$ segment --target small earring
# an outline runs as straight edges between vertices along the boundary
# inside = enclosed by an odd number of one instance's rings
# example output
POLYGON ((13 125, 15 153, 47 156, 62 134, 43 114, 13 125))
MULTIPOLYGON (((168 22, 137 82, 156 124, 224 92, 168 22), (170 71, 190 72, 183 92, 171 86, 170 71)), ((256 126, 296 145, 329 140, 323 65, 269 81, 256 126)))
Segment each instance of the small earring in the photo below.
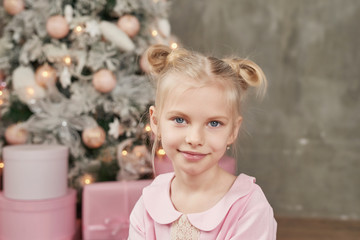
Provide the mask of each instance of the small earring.
POLYGON ((227 145, 226 150, 230 150, 230 146, 228 146, 227 145))

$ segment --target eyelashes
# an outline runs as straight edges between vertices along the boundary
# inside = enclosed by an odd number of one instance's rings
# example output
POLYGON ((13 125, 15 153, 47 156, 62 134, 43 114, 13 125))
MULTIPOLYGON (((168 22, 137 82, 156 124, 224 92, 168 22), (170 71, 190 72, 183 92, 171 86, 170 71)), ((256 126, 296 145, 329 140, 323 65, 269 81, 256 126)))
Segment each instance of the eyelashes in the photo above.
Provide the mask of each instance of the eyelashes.
MULTIPOLYGON (((181 117, 174 117, 170 119, 173 121, 175 122, 173 123, 180 125, 184 125, 188 124, 188 121, 181 117)), ((216 120, 211 120, 213 121, 208 122, 207 125, 208 126, 212 128, 216 128, 225 125, 221 122, 216 120)))

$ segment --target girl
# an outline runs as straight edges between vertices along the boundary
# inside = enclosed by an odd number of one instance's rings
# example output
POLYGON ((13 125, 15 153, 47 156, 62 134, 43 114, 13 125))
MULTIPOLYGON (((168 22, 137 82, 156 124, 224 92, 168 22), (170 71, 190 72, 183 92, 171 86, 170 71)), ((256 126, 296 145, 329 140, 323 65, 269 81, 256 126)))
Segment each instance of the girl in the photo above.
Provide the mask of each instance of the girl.
POLYGON ((247 240, 276 239, 276 222, 273 215, 273 211, 259 186, 255 184, 255 178, 242 174, 236 177, 219 167, 218 163, 228 147, 235 142, 242 120, 240 109, 246 92, 249 87, 256 87, 261 95, 266 90, 266 79, 261 69, 253 61, 238 59, 226 59, 222 60, 181 49, 173 50, 166 46, 156 45, 150 48, 147 53, 149 63, 152 68, 152 74, 157 82, 155 105, 150 107, 150 124, 155 137, 153 152, 161 145, 173 164, 174 172, 157 176, 151 185, 145 188, 141 197, 136 204, 130 216, 129 240, 148 239, 203 239, 210 240, 243 239, 247 240))

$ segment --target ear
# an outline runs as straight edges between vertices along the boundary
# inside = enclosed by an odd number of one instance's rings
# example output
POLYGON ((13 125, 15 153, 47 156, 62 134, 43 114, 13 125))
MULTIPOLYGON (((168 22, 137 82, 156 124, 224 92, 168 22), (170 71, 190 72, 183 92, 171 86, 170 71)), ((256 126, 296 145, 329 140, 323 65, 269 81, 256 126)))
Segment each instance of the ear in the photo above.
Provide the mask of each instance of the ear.
POLYGON ((156 110, 154 106, 152 106, 149 108, 150 120, 150 126, 153 133, 157 136, 158 128, 158 121, 156 113, 156 110))
POLYGON ((234 124, 234 127, 231 133, 231 134, 228 139, 227 145, 232 145, 230 144, 234 143, 237 138, 238 134, 242 121, 242 117, 240 115, 236 120, 234 124))

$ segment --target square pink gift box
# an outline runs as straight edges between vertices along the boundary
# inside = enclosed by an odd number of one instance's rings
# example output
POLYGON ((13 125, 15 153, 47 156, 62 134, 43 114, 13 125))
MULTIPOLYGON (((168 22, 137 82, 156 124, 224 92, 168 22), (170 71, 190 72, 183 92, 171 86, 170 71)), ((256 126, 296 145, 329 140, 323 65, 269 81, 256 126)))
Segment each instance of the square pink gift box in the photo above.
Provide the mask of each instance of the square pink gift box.
POLYGON ((127 181, 105 182, 95 183, 85 186, 83 192, 83 205, 82 216, 83 236, 83 240, 114 240, 127 239, 129 227, 129 216, 135 204, 141 195, 144 187, 149 185, 152 181, 152 179, 147 180, 127 181))

